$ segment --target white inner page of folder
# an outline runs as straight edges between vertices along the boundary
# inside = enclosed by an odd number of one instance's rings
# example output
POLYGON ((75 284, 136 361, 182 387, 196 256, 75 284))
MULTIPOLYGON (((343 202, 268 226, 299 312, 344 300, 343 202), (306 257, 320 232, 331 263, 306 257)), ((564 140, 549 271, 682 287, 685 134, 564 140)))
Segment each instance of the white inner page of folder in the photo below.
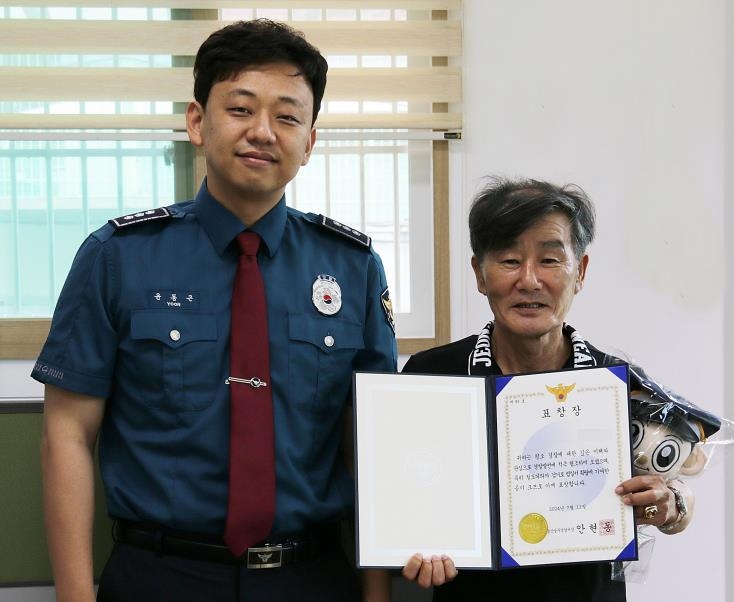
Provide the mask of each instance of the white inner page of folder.
POLYGON ((358 564, 364 567, 401 567, 416 551, 425 555, 448 554, 458 567, 490 567, 492 562, 486 420, 486 394, 484 378, 398 374, 355 373, 356 460, 358 469, 357 509, 358 564))

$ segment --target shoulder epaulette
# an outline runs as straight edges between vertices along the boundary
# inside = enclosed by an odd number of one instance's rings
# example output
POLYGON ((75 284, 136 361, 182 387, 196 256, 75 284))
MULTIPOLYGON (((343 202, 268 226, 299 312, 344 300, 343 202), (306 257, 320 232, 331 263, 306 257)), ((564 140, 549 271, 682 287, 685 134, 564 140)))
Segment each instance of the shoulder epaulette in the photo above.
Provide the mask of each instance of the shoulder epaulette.
POLYGON ((371 237, 363 233, 326 216, 322 215, 316 215, 318 224, 328 229, 354 241, 366 247, 370 247, 371 243, 371 237))
POLYGON ((154 220, 170 219, 172 215, 168 208, 164 207, 152 209, 131 214, 108 220, 108 222, 116 229, 124 228, 146 222, 154 220))

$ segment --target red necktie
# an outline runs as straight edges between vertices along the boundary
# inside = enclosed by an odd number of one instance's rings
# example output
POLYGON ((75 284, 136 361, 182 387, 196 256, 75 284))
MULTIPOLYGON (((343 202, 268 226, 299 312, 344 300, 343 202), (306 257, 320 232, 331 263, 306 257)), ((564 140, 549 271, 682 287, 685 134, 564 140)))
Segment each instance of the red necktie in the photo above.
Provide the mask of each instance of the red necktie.
POLYGON ((230 386, 231 414, 230 441, 229 496, 224 538, 226 544, 236 556, 242 555, 246 549, 266 538, 272 527, 275 503, 274 436, 272 402, 272 385, 270 378, 267 315, 264 285, 257 261, 257 255, 260 239, 258 233, 247 231, 240 234, 237 239, 241 252, 233 289, 231 306, 230 361, 230 378, 226 380, 230 386))

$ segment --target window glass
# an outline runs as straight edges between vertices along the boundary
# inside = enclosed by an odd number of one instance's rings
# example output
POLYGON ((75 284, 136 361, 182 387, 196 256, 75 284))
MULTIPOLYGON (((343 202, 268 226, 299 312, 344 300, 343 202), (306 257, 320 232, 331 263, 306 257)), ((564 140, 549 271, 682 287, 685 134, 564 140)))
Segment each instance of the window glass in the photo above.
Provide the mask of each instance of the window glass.
MULTIPOLYGON (((0 140, 0 318, 50 316, 74 255, 85 236, 113 217, 190 198, 200 183, 192 180, 193 162, 189 143, 142 136, 137 140, 115 134, 115 130, 88 131, 60 140, 44 139, 42 134, 28 132, 26 139, 0 140)), ((317 143, 310 161, 287 188, 289 204, 303 211, 324 214, 368 234, 382 259, 391 293, 399 336, 433 336, 433 295, 423 296, 420 304, 412 303, 418 292, 433 289, 431 142, 427 140, 400 140, 402 132, 393 130, 319 130, 317 143)), ((89 101, 62 100, 51 102, 0 102, 0 112, 58 115, 169 115, 182 110, 186 103, 89 101)), ((46 55, 0 54, 0 66, 162 68, 181 65, 189 59, 165 55, 62 54, 46 55)), ((167 9, 87 7, 0 7, 0 19, 29 19, 162 20, 172 18, 167 9)), ((346 20, 394 21, 407 19, 406 10, 384 9, 263 9, 221 10, 222 21, 259 17, 295 21, 346 20)), ((323 103, 322 114, 366 115, 404 113, 417 108, 405 102, 354 101, 347 98, 323 103)), ((349 55, 327 55, 331 69, 406 68, 416 57, 393 55, 349 55)))
MULTIPOLYGON (((174 203, 174 164, 176 142, 113 140, 45 140, 36 132, 27 132, 25 140, 7 140, 0 144, 0 317, 50 317, 74 255, 86 235, 117 215, 174 203)), ((172 103, 134 103, 60 101, 56 102, 0 102, 0 111, 56 115, 172 113, 172 103)), ((91 67, 171 66, 173 57, 138 55, 22 55, 0 54, 0 66, 91 67)), ((170 19, 170 11, 158 9, 43 7, 0 7, 0 18, 91 19, 170 19)))

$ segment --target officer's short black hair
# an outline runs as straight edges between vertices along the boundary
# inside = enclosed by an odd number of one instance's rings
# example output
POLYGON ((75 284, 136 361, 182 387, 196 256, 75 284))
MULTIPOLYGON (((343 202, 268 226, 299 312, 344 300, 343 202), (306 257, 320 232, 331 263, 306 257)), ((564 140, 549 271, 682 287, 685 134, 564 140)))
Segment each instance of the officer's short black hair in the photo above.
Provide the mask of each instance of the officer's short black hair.
POLYGON ((320 52, 305 39, 303 33, 285 24, 266 19, 234 22, 212 33, 199 48, 194 62, 194 97, 205 108, 213 84, 235 77, 244 70, 252 66, 284 62, 294 65, 310 86, 314 97, 312 123, 316 121, 325 89, 328 64, 320 52))
POLYGON ((595 235, 595 209, 592 202, 581 188, 573 184, 560 186, 544 181, 532 179, 511 179, 489 176, 486 184, 474 197, 469 216, 470 243, 475 256, 480 262, 488 252, 510 248, 521 234, 541 219, 554 212, 559 212, 567 216, 570 222, 573 249, 577 259, 581 259, 595 235))

